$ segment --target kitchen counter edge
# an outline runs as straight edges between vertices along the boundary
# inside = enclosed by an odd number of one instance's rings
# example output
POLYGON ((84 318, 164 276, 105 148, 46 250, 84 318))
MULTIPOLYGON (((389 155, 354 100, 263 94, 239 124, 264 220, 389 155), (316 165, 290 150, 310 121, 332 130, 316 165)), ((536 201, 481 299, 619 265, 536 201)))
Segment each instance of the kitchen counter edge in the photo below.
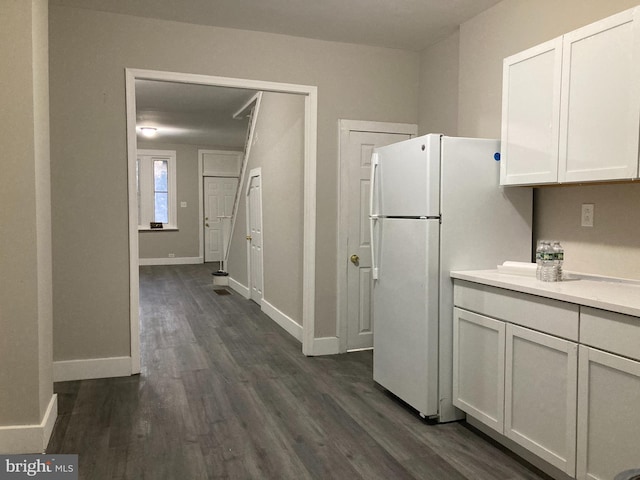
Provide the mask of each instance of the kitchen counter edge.
MULTIPOLYGON (((640 317, 640 282, 630 281, 626 282, 611 278, 610 282, 604 276, 593 280, 586 276, 582 278, 578 275, 572 275, 573 278, 560 282, 542 282, 532 277, 502 273, 497 270, 476 270, 474 271, 451 271, 450 275, 452 278, 552 299, 558 300, 636 317, 640 317)), ((640 322, 640 318, 636 319, 640 322)))

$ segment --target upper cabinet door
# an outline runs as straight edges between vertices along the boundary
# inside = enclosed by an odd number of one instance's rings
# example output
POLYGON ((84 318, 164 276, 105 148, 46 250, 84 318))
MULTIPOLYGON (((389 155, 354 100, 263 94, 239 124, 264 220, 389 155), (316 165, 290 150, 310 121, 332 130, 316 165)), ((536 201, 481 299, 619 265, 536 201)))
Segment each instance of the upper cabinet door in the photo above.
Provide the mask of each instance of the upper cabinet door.
POLYGON ((520 185, 554 183, 558 182, 558 145, 562 55, 562 36, 504 59, 503 65, 503 89, 501 146, 502 156, 500 178, 501 185, 520 185))
POLYGON ((640 106, 640 56, 637 15, 640 9, 636 8, 607 18, 567 34, 563 38, 563 52, 559 164, 559 182, 601 181, 637 178, 638 174, 638 149, 640 106))

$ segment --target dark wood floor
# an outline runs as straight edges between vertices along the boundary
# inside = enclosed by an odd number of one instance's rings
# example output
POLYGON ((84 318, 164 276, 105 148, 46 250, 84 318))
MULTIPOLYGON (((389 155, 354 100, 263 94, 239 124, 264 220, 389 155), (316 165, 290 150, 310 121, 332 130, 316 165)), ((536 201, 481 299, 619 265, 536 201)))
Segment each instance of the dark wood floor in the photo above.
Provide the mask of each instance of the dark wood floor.
POLYGON ((427 425, 414 412, 372 381, 372 355, 370 351, 322 357, 303 357, 300 344, 260 312, 260 307, 235 293, 220 296, 213 291, 210 265, 144 267, 140 268, 141 334, 142 373, 132 377, 57 383, 59 415, 47 453, 79 453, 80 479, 205 479, 222 478, 245 479, 424 479, 428 480, 541 479, 545 477, 482 438, 464 424, 427 425))

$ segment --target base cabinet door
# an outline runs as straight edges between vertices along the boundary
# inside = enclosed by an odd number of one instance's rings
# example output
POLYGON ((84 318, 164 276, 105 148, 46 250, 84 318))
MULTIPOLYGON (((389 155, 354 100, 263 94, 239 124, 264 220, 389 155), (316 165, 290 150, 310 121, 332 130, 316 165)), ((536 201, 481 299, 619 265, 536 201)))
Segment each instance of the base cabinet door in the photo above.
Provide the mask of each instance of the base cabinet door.
POLYGON ((504 364, 505 324, 506 323, 454 307, 453 386, 453 404, 475 418, 502 434, 504 423, 504 364))
POLYGON ((571 476, 575 475, 576 443, 576 388, 578 368, 578 344, 569 341, 513 325, 507 324, 506 331, 505 387, 505 435, 538 456, 571 476))
POLYGON ((612 480, 621 472, 634 469, 640 469, 640 362, 629 359, 584 346, 580 346, 579 355, 577 454, 577 478, 581 480, 612 480))

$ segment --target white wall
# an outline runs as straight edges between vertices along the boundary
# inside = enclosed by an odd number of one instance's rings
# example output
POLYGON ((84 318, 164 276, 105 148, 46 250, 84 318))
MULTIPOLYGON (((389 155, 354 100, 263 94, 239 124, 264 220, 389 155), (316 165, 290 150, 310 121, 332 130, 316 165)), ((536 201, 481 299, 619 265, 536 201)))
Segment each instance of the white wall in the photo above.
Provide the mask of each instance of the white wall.
MULTIPOLYGON (((499 138, 501 123, 502 58, 602 18, 634 6, 638 0, 562 0, 505 0, 461 25, 459 36, 459 74, 457 95, 444 86, 438 90, 442 94, 441 103, 458 103, 458 136, 499 138)), ((561 241, 565 247, 566 269, 593 273, 634 278, 640 278, 640 223, 634 220, 638 207, 638 184, 577 187, 536 188, 534 223, 534 233, 537 238, 556 239, 561 241), (591 229, 579 227, 580 205, 582 203, 596 203, 596 225, 591 229)), ((427 57, 433 71, 450 70, 452 61, 447 57, 438 58, 435 53, 445 42, 423 53, 422 79, 429 77, 424 72, 427 57)), ((430 103, 423 101, 421 105, 421 131, 425 131, 425 126, 439 125, 439 119, 427 110, 430 103)), ((422 83, 421 90, 429 87, 429 83, 422 83)), ((452 122, 444 122, 445 127, 452 122)))
POLYGON ((139 258, 144 259, 154 259, 167 258, 170 253, 174 254, 176 258, 188 258, 199 257, 200 240, 199 187, 200 179, 198 165, 198 150, 224 150, 215 146, 207 145, 194 145, 166 143, 155 141, 138 141, 138 149, 169 150, 176 151, 176 174, 178 231, 139 231, 139 258), (181 207, 181 202, 187 202, 187 207, 181 207))
POLYGON ((565 249, 565 270, 608 275, 629 278, 640 279, 640 184, 636 184, 601 185, 537 189, 536 195, 536 209, 534 221, 538 239, 560 239, 565 249), (581 207, 583 203, 595 203, 594 228, 580 227, 581 207))
POLYGON ((243 181, 237 221, 231 244, 228 268, 230 277, 248 287, 246 237, 246 187, 250 169, 261 167, 261 181, 263 222, 264 300, 302 326, 303 214, 304 119, 304 97, 298 95, 263 92, 246 174, 243 181))
POLYGON ((59 360, 121 356, 129 355, 129 281, 126 130, 124 78, 125 67, 213 75, 318 86, 317 217, 317 261, 323 268, 316 269, 316 337, 333 336, 336 332, 337 142, 338 118, 411 123, 417 123, 418 53, 157 20, 64 7, 51 7, 50 11, 50 46, 51 88, 54 281, 54 359, 59 360))
MULTIPOLYGON (((3 186, 0 195, 0 316, 0 427, 10 427, 0 429, 0 450, 4 453, 40 453, 46 440, 43 430, 37 428, 54 398, 53 394, 51 333, 52 329, 52 284, 49 131, 47 0, 4 2, 0 19, 0 106, 0 143, 3 149, 3 186), (31 426, 36 435, 28 435, 35 443, 26 442, 21 426, 31 426)), ((51 412, 51 421, 55 421, 56 409, 51 412)))
POLYGON ((458 128, 458 88, 459 66, 459 34, 457 33, 421 52, 420 63, 419 129, 419 134, 438 133, 456 137, 458 128))

